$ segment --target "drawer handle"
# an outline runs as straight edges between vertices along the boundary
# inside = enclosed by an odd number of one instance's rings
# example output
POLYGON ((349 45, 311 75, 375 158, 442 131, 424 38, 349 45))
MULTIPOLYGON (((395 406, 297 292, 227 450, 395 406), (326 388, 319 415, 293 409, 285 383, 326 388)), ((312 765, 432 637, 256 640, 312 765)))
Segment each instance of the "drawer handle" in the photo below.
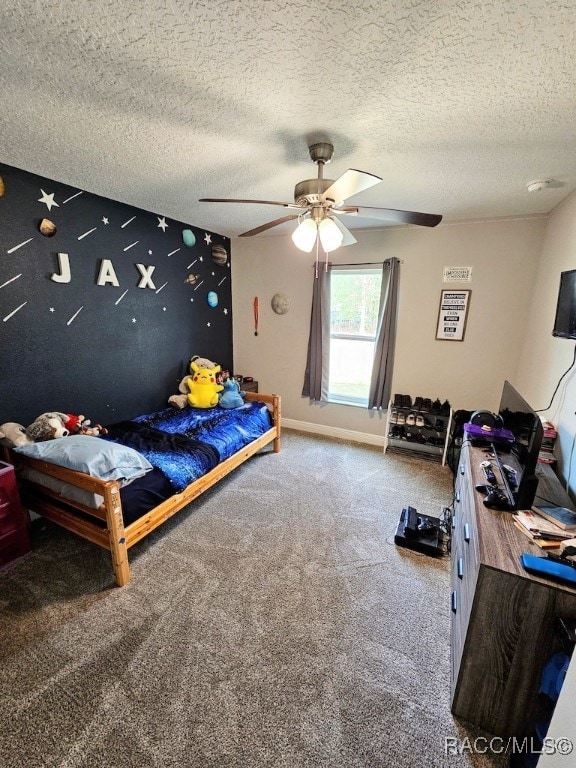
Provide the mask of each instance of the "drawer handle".
POLYGON ((457 595, 456 591, 453 591, 451 597, 451 608, 453 613, 457 613, 457 595))
POLYGON ((467 543, 470 542, 471 537, 470 530, 470 526, 467 522, 464 526, 464 539, 467 543))
POLYGON ((463 464, 460 464, 459 467, 460 474, 463 475, 465 474, 465 468, 463 464))
POLYGON ((462 579, 464 574, 464 568, 463 559, 464 558, 460 557, 457 562, 457 574, 458 578, 462 579))
POLYGON ((452 521, 451 526, 453 531, 456 527, 457 522, 457 518, 456 516, 452 516, 452 521))
POLYGON ((458 504, 459 503, 461 499, 460 498, 460 490, 457 490, 455 494, 455 500, 458 504))

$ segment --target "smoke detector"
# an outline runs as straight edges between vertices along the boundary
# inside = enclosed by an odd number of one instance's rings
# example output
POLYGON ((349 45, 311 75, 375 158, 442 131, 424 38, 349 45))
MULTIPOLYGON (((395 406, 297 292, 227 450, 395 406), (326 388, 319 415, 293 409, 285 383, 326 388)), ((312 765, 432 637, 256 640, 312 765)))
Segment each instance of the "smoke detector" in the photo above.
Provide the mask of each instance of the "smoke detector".
POLYGON ((539 192, 547 189, 552 186, 552 180, 535 180, 527 183, 527 188, 528 192, 539 192))

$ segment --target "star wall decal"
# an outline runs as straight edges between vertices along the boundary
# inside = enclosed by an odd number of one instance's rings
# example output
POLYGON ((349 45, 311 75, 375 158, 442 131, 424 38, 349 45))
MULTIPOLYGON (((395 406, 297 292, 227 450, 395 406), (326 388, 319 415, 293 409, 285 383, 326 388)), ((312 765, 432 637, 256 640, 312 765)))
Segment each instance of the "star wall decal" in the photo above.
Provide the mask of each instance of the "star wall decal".
POLYGON ((107 217, 103 217, 102 220, 102 222, 106 225, 110 224, 109 223, 109 219, 107 217))
POLYGON ((211 244, 211 235, 208 233, 206 233, 204 239, 207 245, 210 244, 211 244))
POLYGON ((54 193, 48 194, 41 188, 42 196, 38 201, 44 203, 47 207, 50 212, 52 207, 59 207, 59 204, 54 201, 54 193))
POLYGON ((167 225, 164 215, 163 217, 157 217, 158 219, 158 227, 162 229, 164 233, 168 227, 168 223, 167 225))

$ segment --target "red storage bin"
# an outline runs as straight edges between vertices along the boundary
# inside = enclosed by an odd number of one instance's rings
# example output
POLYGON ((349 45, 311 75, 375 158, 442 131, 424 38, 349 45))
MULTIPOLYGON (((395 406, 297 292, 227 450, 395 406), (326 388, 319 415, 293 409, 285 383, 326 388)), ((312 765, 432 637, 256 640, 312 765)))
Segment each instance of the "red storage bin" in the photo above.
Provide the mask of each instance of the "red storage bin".
POLYGON ((25 554, 31 550, 28 532, 28 517, 20 502, 14 469, 11 465, 0 461, 0 567, 25 554))

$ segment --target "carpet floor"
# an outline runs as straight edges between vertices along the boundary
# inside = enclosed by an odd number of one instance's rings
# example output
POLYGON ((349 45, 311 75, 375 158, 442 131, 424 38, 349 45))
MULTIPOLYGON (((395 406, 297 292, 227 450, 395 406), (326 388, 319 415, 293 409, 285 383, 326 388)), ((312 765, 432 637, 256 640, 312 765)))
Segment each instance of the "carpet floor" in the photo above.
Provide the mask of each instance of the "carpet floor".
POLYGON ((185 768, 377 768, 381 766, 482 768, 506 766, 505 756, 486 749, 485 735, 450 715, 450 598, 448 557, 433 558, 396 546, 393 539, 401 508, 408 504, 436 518, 452 500, 451 470, 419 458, 285 430, 280 453, 262 452, 130 550, 132 582, 124 588, 114 588, 108 553, 40 519, 33 522, 33 552, 0 573, 1 669, 0 764, 3 768, 42 767, 75 768, 174 766, 185 768))

